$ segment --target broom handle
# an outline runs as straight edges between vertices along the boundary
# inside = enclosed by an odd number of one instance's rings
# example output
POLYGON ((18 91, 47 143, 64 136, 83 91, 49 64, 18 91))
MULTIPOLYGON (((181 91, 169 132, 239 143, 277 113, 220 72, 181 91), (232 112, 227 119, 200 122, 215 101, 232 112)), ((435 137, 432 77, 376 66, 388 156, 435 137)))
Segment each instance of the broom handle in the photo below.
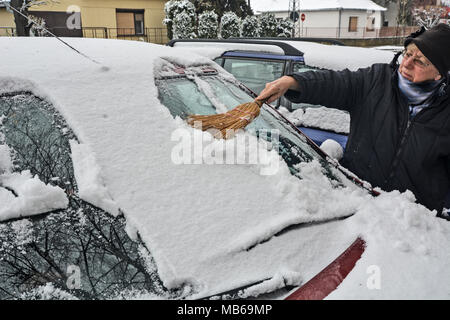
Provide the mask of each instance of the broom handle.
POLYGON ((254 100, 257 105, 261 108, 263 104, 267 102, 268 98, 266 98, 262 100, 254 100))

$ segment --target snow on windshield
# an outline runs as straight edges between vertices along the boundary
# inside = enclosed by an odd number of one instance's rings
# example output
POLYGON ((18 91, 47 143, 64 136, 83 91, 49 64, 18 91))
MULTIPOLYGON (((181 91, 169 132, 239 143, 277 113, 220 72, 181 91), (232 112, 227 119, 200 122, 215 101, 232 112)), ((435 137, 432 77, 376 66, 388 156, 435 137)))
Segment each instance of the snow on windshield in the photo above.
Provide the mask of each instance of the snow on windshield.
POLYGON ((12 172, 13 164, 11 157, 11 149, 5 143, 4 135, 1 129, 4 116, 0 116, 0 201, 1 205, 0 210, 0 221, 43 213, 66 208, 68 204, 68 200, 64 192, 61 188, 47 184, 41 181, 38 176, 33 176, 30 171, 12 172))
POLYGON ((302 108, 295 110, 291 112, 284 107, 280 107, 279 110, 288 120, 297 126, 303 126, 317 128, 334 131, 334 132, 348 134, 350 129, 350 117, 348 113, 337 109, 322 107, 309 107, 304 109, 302 108))
POLYGON ((111 69, 106 71, 60 44, 56 39, 46 38, 32 39, 4 38, 0 47, 0 55, 10 62, 1 66, 2 72, 18 79, 26 79, 34 83, 34 90, 45 94, 66 119, 80 141, 94 151, 98 170, 109 195, 123 212, 130 236, 140 235, 152 254, 164 285, 169 288, 184 288, 183 294, 190 297, 203 297, 265 280, 256 291, 262 293, 279 286, 281 279, 295 285, 305 282, 329 263, 359 236, 367 240, 368 246, 351 279, 337 290, 334 297, 382 297, 386 294, 396 297, 448 297, 449 267, 450 227, 446 221, 434 217, 434 213, 415 203, 410 193, 391 192, 374 199, 363 190, 349 183, 337 188, 325 176, 317 161, 301 164, 302 181, 292 176, 285 162, 267 148, 257 149, 269 157, 278 168, 273 175, 260 175, 263 164, 213 165, 203 162, 208 155, 192 153, 187 159, 193 164, 177 164, 173 159, 175 151, 190 143, 226 154, 231 152, 226 143, 236 143, 237 137, 225 143, 213 142, 210 135, 191 128, 178 118, 174 120, 169 111, 159 102, 154 80, 155 64, 161 63, 160 57, 169 57, 181 65, 213 64, 197 54, 187 58, 185 51, 140 42, 82 39, 67 39, 69 43, 111 69), (370 264, 380 266, 384 280, 382 290, 367 290, 367 268, 370 264), (294 224, 346 216, 357 213, 349 219, 322 224, 316 223, 307 228, 293 228, 288 232, 280 232, 284 227, 294 224), (397 276, 403 281, 409 273, 417 281, 404 281, 398 286, 397 276), (434 290, 423 290, 422 275, 434 290), (409 270, 399 275, 397 270, 409 270))
POLYGON ((101 171, 95 159, 95 155, 87 145, 79 144, 74 140, 70 140, 70 145, 74 168, 74 174, 77 182, 79 197, 84 200, 98 207, 115 216, 119 215, 119 209, 116 203, 111 198, 101 176, 101 171))
POLYGON ((48 212, 58 209, 62 209, 66 208, 68 204, 68 200, 64 191, 60 188, 43 183, 37 176, 32 176, 29 171, 24 171, 20 173, 5 173, 0 176, 0 202, 2 205, 0 209, 0 221, 48 212))

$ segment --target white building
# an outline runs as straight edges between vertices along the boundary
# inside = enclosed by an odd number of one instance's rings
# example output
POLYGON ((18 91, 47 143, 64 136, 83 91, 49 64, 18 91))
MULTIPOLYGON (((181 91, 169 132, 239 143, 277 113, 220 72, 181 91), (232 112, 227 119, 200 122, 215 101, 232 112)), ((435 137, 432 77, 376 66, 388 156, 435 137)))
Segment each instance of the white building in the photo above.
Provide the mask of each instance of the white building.
MULTIPOLYGON (((298 0, 299 8, 295 11, 299 11, 300 15, 304 17, 304 22, 300 18, 295 27, 295 36, 306 37, 347 38, 365 38, 378 37, 383 23, 382 13, 387 9, 369 0, 298 0)), ((288 17, 290 0, 257 0, 251 2, 252 8, 256 14, 271 12, 278 18, 288 17)))

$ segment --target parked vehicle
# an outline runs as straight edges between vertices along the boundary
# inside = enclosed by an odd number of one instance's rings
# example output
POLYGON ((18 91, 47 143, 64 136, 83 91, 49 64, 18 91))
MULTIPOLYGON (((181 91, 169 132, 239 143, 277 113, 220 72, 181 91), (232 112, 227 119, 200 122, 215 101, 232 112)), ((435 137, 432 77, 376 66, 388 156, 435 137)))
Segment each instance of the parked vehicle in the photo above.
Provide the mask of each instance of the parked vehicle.
MULTIPOLYGON (((373 49, 346 47, 340 42, 327 39, 308 39, 252 38, 238 38, 236 39, 183 39, 171 40, 168 44, 169 46, 187 48, 201 54, 205 54, 216 62, 254 92, 259 93, 264 89, 266 83, 273 81, 282 76, 297 72, 325 69, 341 70, 347 68, 355 70, 361 67, 367 67, 376 62, 390 62, 395 54, 391 52, 379 52, 373 49), (215 48, 211 51, 205 50, 205 48, 215 48), (329 43, 333 45, 326 45, 322 43, 329 43)), ((319 146, 327 139, 332 139, 340 143, 345 150, 348 131, 348 122, 344 125, 333 125, 332 121, 327 121, 326 109, 323 109, 324 120, 313 124, 306 121, 299 121, 298 117, 289 118, 319 146)), ((273 104, 278 108, 282 107, 286 108, 291 112, 298 109, 305 110, 309 108, 320 107, 308 104, 294 104, 284 98, 280 98, 273 104)))
MULTIPOLYGON (((272 297, 311 297, 320 290, 323 296, 373 298, 388 297, 444 297, 449 291, 446 276, 450 227, 414 201, 409 193, 377 193, 324 154, 274 108, 264 105, 258 118, 231 140, 212 139, 211 134, 188 126, 184 120, 190 113, 213 114, 252 100, 253 93, 210 60, 198 55, 187 56, 184 50, 137 42, 88 39, 65 39, 84 56, 50 38, 1 38, 0 54, 8 63, 0 66, 0 298, 5 299, 179 299, 272 297), (354 253, 350 261, 334 263, 348 267, 333 286, 317 278, 297 295, 292 294, 348 248, 354 253), (396 280, 407 274, 419 280, 399 286, 397 281, 388 281, 376 292, 362 288, 361 282, 367 275, 365 267, 376 263, 383 271, 383 278, 396 280), (422 252, 429 254, 425 262, 416 257, 422 252), (415 249, 403 251, 405 243, 415 249)), ((327 279, 336 279, 337 273, 326 271, 327 279)))

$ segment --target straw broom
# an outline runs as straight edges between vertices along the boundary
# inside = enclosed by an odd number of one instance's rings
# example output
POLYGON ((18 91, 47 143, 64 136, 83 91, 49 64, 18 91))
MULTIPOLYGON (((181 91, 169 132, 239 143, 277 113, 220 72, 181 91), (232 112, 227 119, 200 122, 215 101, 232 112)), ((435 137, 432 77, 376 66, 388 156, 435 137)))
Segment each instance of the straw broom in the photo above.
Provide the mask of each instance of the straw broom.
POLYGON ((213 132, 214 137, 218 139, 224 138, 227 139, 233 137, 236 131, 244 128, 250 123, 259 115, 261 106, 265 101, 254 100, 256 101, 244 103, 225 113, 210 115, 190 115, 187 120, 188 124, 194 127, 205 131, 209 130, 213 132))

